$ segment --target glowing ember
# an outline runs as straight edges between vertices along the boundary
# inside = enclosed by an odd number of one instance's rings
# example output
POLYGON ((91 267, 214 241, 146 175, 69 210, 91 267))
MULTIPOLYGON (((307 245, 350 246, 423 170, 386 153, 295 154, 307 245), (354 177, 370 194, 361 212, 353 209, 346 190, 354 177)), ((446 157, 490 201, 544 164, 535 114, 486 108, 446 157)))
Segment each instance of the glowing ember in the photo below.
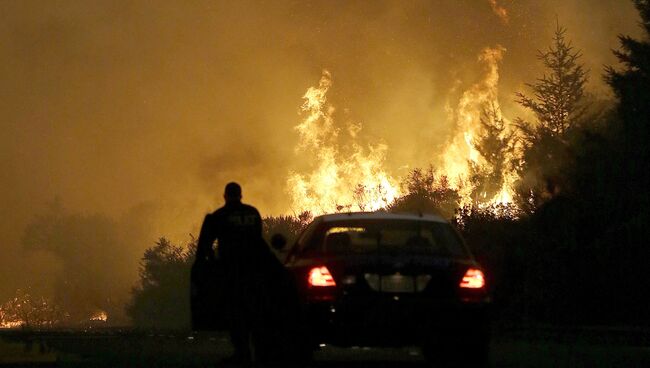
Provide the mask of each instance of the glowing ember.
POLYGON ((104 311, 98 311, 89 318, 90 321, 106 322, 108 318, 108 316, 106 312, 104 311))
POLYGON ((59 314, 57 309, 46 297, 35 297, 23 290, 19 289, 15 292, 15 296, 4 303, 0 307, 0 328, 14 328, 23 326, 36 327, 38 328, 51 326, 59 322, 59 314))
POLYGON ((384 171, 383 165, 388 147, 384 144, 380 143, 364 148, 356 142, 357 134, 363 129, 360 123, 348 123, 344 132, 347 136, 348 146, 339 144, 341 129, 336 126, 334 118, 335 109, 327 101, 327 93, 332 84, 330 72, 323 71, 318 87, 310 87, 303 97, 304 101, 300 111, 305 117, 303 121, 295 127, 300 137, 300 142, 295 150, 298 155, 311 154, 310 172, 306 173, 291 172, 287 181, 288 191, 291 197, 292 209, 298 213, 309 211, 314 215, 331 212, 352 211, 371 211, 380 209, 393 202, 400 194, 396 180, 384 171))
POLYGON ((9 329, 22 327, 25 323, 26 322, 19 320, 15 320, 17 321, 0 321, 0 329, 9 329))

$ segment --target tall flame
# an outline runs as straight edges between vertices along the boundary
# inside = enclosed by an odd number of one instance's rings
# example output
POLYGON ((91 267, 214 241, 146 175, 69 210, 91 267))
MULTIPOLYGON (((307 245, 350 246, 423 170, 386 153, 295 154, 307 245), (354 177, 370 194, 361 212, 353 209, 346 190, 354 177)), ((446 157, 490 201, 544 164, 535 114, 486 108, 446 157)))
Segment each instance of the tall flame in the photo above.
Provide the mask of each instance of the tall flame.
MULTIPOLYGON (((471 165, 486 166, 485 160, 476 148, 475 143, 482 133, 481 116, 486 106, 491 106, 497 115, 497 119, 503 119, 508 127, 512 126, 509 121, 502 116, 498 98, 499 64, 506 49, 499 45, 483 49, 478 59, 486 68, 486 74, 482 80, 464 91, 456 107, 446 106, 451 118, 455 123, 456 131, 443 155, 442 172, 448 176, 453 187, 457 189, 461 197, 461 205, 470 205, 475 204, 476 200, 471 198, 472 188, 468 181, 471 165)), ((501 190, 492 198, 483 198, 478 205, 507 204, 512 202, 514 192, 513 187, 516 178, 515 174, 505 166, 502 173, 503 181, 501 190)))
POLYGON ((397 181, 384 170, 383 166, 388 147, 383 142, 365 147, 357 142, 357 137, 362 129, 361 123, 346 123, 344 133, 349 144, 345 145, 340 143, 341 129, 336 125, 334 117, 335 109, 332 105, 327 103, 327 93, 332 84, 331 74, 325 69, 317 87, 310 87, 303 97, 304 102, 300 109, 304 119, 295 128, 299 135, 300 141, 296 148, 296 154, 307 155, 311 161, 308 173, 291 172, 287 181, 287 187, 291 198, 292 208, 295 212, 309 211, 313 214, 356 210, 371 211, 379 209, 393 202, 400 194, 397 181))
MULTIPOLYGON (((313 214, 358 210, 367 211, 378 210, 390 204, 402 194, 396 180, 386 172, 383 166, 388 148, 385 144, 380 143, 364 147, 356 141, 363 127, 358 123, 347 123, 342 126, 335 121, 335 108, 327 101, 327 94, 332 85, 331 73, 324 70, 317 86, 310 87, 304 95, 300 110, 303 120, 295 128, 300 138, 295 150, 296 154, 310 159, 308 169, 303 172, 294 171, 289 174, 287 185, 294 213, 309 211, 313 214)), ((485 68, 485 74, 482 79, 465 90, 455 105, 447 104, 447 110, 455 127, 455 132, 442 156, 438 172, 446 177, 451 187, 457 191, 461 199, 460 205, 487 207, 497 204, 512 205, 514 194, 513 186, 517 179, 516 173, 506 163, 493 166, 483 158, 476 145, 483 135, 485 129, 481 123, 482 116, 488 105, 493 111, 495 120, 502 121, 505 129, 501 134, 509 134, 513 128, 511 122, 502 116, 498 97, 499 65, 505 51, 502 46, 484 48, 477 59, 485 68), (500 190, 476 194, 470 176, 474 167, 484 168, 487 172, 499 170, 500 190)), ((505 157, 503 161, 510 160, 514 157, 505 157)), ((514 155, 509 150, 506 155, 514 155)))

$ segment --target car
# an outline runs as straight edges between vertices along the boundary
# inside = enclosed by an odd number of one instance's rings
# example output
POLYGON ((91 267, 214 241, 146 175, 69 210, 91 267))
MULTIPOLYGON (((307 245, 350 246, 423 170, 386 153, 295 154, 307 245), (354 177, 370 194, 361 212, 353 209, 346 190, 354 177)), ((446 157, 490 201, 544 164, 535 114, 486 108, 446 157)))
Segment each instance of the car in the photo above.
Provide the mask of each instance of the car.
MULTIPOLYGON (((476 261, 453 226, 439 216, 426 214, 396 214, 384 212, 353 212, 322 215, 314 218, 287 252, 284 265, 292 276, 299 295, 301 317, 308 344, 315 348, 322 344, 341 346, 400 346, 419 345, 425 358, 436 365, 480 366, 487 364, 489 337, 489 311, 491 300, 484 271, 476 261)), ((283 246, 282 239, 273 239, 275 249, 283 246)))

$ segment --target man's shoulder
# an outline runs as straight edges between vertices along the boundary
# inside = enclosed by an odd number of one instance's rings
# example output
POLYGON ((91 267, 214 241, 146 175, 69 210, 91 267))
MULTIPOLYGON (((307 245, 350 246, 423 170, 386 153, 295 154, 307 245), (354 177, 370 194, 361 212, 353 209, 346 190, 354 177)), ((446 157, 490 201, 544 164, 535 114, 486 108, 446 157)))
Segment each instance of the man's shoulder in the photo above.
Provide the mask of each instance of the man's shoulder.
POLYGON ((254 206, 247 204, 242 203, 242 208, 243 208, 248 211, 258 213, 259 215, 259 212, 254 206))
POLYGON ((224 215, 225 214, 224 207, 220 207, 211 213, 208 213, 206 216, 206 220, 209 221, 214 221, 218 219, 224 215))
POLYGON ((254 213, 259 215, 259 211, 253 206, 243 203, 239 203, 235 205, 225 206, 219 208, 206 216, 217 218, 221 216, 229 214, 233 212, 243 212, 254 213))

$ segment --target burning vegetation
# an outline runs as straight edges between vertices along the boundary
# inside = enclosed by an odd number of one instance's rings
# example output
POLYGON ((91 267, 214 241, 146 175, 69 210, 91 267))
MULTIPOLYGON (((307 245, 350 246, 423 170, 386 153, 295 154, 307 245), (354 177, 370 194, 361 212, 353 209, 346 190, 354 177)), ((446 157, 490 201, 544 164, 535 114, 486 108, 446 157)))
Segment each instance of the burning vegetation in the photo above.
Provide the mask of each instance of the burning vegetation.
POLYGON ((438 171, 431 166, 426 173, 427 178, 417 178, 424 174, 418 168, 410 173, 411 182, 400 181, 383 166, 390 147, 383 143, 362 147, 355 139, 363 132, 361 123, 348 122, 345 126, 339 126, 335 118, 336 108, 327 102, 327 93, 333 84, 331 74, 325 70, 318 85, 309 88, 303 97, 304 102, 300 109, 305 119, 295 127, 301 140, 295 150, 298 155, 308 154, 313 161, 305 173, 291 172, 287 181, 293 213, 309 212, 314 215, 331 212, 352 211, 373 211, 388 208, 404 195, 425 191, 430 193, 449 190, 456 192, 458 199, 457 207, 472 206, 487 207, 498 204, 515 206, 513 202, 514 183, 518 178, 516 171, 509 164, 514 161, 514 125, 502 116, 497 95, 499 75, 498 64, 505 50, 501 47, 483 49, 478 61, 485 65, 486 73, 484 79, 463 93, 456 107, 448 106, 449 119, 454 122, 456 132, 441 157, 441 167, 438 171), (420 179, 424 180, 422 189, 416 187, 420 179))
POLYGON ((309 212, 313 214, 346 211, 374 211, 385 207, 394 201, 400 194, 397 181, 387 173, 383 166, 388 147, 382 143, 364 147, 355 141, 362 129, 361 123, 348 122, 344 127, 337 126, 334 117, 335 107, 327 103, 327 93, 332 84, 330 72, 324 70, 318 86, 309 88, 303 97, 304 101, 300 109, 305 119, 295 127, 301 140, 296 149, 296 154, 309 154, 312 160, 308 173, 290 172, 287 185, 291 199, 291 208, 298 213, 309 212), (345 145, 339 144, 345 134, 349 143, 345 145))
POLYGON ((51 299, 41 296, 36 296, 19 288, 16 292, 14 297, 0 305, 0 329, 10 329, 21 328, 40 329, 65 326, 85 326, 89 324, 106 323, 108 319, 107 311, 97 310, 86 318, 78 320, 73 319, 69 313, 51 299))
POLYGON ((65 315, 52 301, 44 297, 34 297, 29 293, 22 290, 17 290, 15 296, 0 306, 0 328, 17 328, 21 327, 44 328, 55 326, 61 322, 65 315))
POLYGON ((108 318, 108 314, 104 311, 97 311, 90 316, 89 321, 94 322, 107 322, 108 318))
MULTIPOLYGON (((333 84, 330 72, 324 70, 318 85, 310 87, 303 97, 304 102, 300 109, 303 119, 295 128, 301 140, 295 149, 296 155, 308 155, 312 162, 306 170, 290 172, 287 182, 293 212, 316 214, 346 211, 373 211, 383 209, 393 209, 417 211, 436 211, 451 219, 458 208, 475 209, 492 212, 495 216, 534 212, 536 208, 559 192, 558 183, 553 182, 559 168, 567 163, 561 152, 568 148, 568 132, 579 123, 588 107, 583 98, 586 73, 579 61, 581 54, 565 39, 566 30, 558 25, 552 45, 547 51, 540 51, 539 58, 548 72, 529 86, 533 92, 533 98, 519 92, 516 99, 522 107, 531 111, 533 122, 518 117, 514 119, 504 116, 499 100, 499 65, 506 51, 502 46, 486 47, 477 58, 483 69, 482 79, 462 92, 458 102, 449 101, 447 105, 448 119, 454 127, 454 133, 438 157, 431 157, 432 164, 426 173, 417 168, 400 180, 385 167, 386 156, 391 152, 385 143, 363 146, 356 141, 362 133, 362 123, 352 122, 338 123, 335 107, 328 103, 327 94, 333 84), (415 195, 428 198, 428 205, 406 200, 401 197, 415 195), (445 198, 431 199, 442 192, 447 193, 445 198)), ((501 9, 492 1, 495 11, 501 9)))

